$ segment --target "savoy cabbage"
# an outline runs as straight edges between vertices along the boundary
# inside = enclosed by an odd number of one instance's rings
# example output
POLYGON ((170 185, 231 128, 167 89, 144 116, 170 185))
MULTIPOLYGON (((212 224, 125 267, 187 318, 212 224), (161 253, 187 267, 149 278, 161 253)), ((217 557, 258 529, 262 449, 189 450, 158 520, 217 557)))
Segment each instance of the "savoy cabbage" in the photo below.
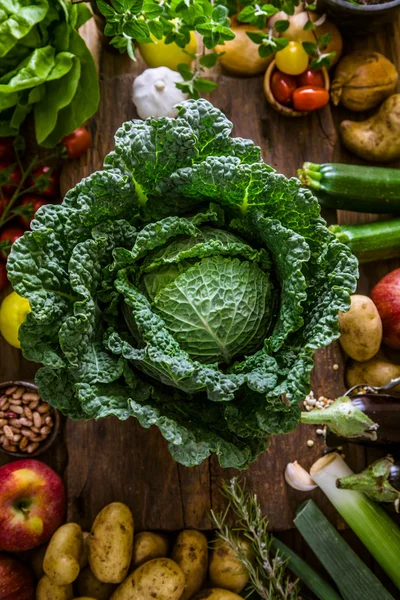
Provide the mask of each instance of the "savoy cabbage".
POLYGON ((295 179, 287 179, 262 162, 260 151, 250 140, 231 137, 232 124, 205 99, 181 104, 177 118, 127 122, 115 133, 115 149, 106 157, 103 171, 93 173, 68 192, 61 206, 46 206, 38 211, 31 230, 14 244, 7 268, 15 291, 29 299, 32 310, 19 332, 24 356, 44 364, 35 377, 42 397, 73 419, 93 419, 114 415, 124 420, 134 415, 144 428, 156 425, 169 443, 170 453, 179 463, 195 466, 215 451, 222 466, 244 468, 266 448, 269 434, 290 432, 299 420, 299 403, 309 390, 314 351, 338 337, 337 311, 349 309, 349 295, 356 287, 357 261, 325 226, 316 198, 295 179))

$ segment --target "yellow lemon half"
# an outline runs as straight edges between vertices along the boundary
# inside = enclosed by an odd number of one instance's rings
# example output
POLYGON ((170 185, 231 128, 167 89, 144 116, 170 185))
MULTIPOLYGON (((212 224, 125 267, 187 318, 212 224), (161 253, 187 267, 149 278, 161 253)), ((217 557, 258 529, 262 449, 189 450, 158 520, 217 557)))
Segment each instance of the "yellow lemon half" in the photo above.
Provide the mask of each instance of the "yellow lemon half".
POLYGON ((20 343, 18 337, 18 332, 21 325, 25 320, 29 312, 31 312, 31 308, 28 300, 20 296, 14 291, 5 297, 0 307, 0 332, 8 343, 17 348, 20 348, 20 343))
POLYGON ((157 40, 153 35, 154 43, 137 44, 143 58, 149 68, 156 68, 162 66, 164 66, 176 71, 178 64, 185 63, 189 65, 192 63, 193 59, 189 54, 197 54, 197 41, 194 31, 190 31, 190 41, 184 48, 180 48, 176 43, 166 44, 164 36, 161 40, 157 40))

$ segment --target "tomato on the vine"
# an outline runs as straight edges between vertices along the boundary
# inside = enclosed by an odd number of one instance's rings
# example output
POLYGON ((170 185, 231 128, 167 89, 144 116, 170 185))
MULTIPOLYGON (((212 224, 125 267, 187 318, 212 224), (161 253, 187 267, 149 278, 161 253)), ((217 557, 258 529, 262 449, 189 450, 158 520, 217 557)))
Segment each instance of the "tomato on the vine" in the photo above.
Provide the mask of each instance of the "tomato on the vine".
POLYGON ((5 170, 11 168, 11 170, 6 183, 0 184, 0 188, 3 193, 8 194, 12 196, 21 182, 22 176, 21 170, 18 164, 14 164, 9 161, 2 161, 0 164, 0 173, 5 170))
POLYGON ((276 53, 275 58, 277 68, 284 73, 291 75, 299 75, 305 71, 308 67, 309 61, 309 57, 300 42, 294 41, 290 41, 286 47, 276 53))
POLYGON ((6 266, 5 264, 2 260, 0 263, 0 292, 4 290, 8 285, 8 280, 6 266))
POLYGON ((10 137, 0 137, 0 160, 11 160, 13 159, 15 154, 14 151, 13 142, 14 138, 10 137))
POLYGON ((291 103, 293 93, 296 88, 296 79, 292 76, 281 72, 277 70, 273 73, 271 80, 271 91, 273 96, 280 104, 287 105, 291 103))
POLYGON ((297 88, 293 94, 293 106, 296 111, 311 111, 319 109, 325 106, 329 101, 329 92, 325 88, 314 86, 302 86, 304 87, 297 88))
POLYGON ((43 198, 39 196, 33 195, 27 195, 23 197, 23 198, 20 204, 22 206, 26 206, 31 205, 32 209, 32 216, 28 219, 19 214, 19 220, 24 227, 29 228, 31 222, 34 218, 35 214, 40 207, 49 204, 49 202, 43 198))
POLYGON ((69 158, 73 159, 81 157, 91 146, 92 140, 90 133, 85 127, 79 127, 74 131, 70 134, 64 137, 60 142, 66 149, 67 154, 69 158))
MULTIPOLYGON (((24 234, 24 230, 19 227, 5 227, 0 234, 0 242, 8 241, 12 244, 19 238, 24 234)), ((1 252, 1 258, 6 259, 7 257, 5 252, 1 252)))
POLYGON ((325 82, 323 74, 320 70, 312 70, 308 69, 296 77, 298 87, 309 86, 325 87, 325 82))
POLYGON ((42 196, 49 197, 56 197, 59 193, 59 178, 58 174, 53 167, 46 165, 42 165, 35 168, 32 172, 29 183, 32 188, 32 186, 40 188, 36 191, 42 196), (42 181, 45 181, 46 185, 45 189, 41 189, 42 181))

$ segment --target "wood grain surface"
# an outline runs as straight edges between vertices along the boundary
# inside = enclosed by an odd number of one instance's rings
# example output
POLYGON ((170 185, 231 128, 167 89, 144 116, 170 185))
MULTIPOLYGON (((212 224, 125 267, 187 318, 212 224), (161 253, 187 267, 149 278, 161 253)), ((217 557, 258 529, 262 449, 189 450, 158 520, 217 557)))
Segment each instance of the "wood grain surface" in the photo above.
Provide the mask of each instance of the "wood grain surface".
MULTIPOLYGON (((195 468, 186 468, 175 463, 167 451, 167 444, 156 429, 144 430, 132 418, 124 423, 112 418, 95 422, 74 422, 67 420, 56 444, 43 458, 63 474, 68 493, 68 519, 80 521, 84 527, 89 527, 96 513, 107 503, 115 500, 126 502, 134 512, 137 529, 154 529, 173 530, 189 527, 208 529, 210 525, 207 514, 211 507, 218 508, 223 503, 219 493, 221 479, 231 477, 235 471, 221 469, 214 457, 195 468)), ((337 124, 345 117, 360 119, 366 115, 349 115, 345 110, 328 107, 305 118, 288 119, 275 112, 265 101, 262 88, 262 77, 239 79, 220 73, 214 73, 219 86, 209 99, 234 122, 234 135, 250 138, 262 148, 264 159, 279 172, 292 177, 305 160, 317 162, 362 162, 342 148, 337 133, 337 124)), ((313 427, 299 426, 293 433, 271 438, 269 449, 245 473, 246 484, 256 492, 269 519, 271 528, 278 530, 291 529, 295 507, 309 496, 314 497, 325 512, 339 527, 343 525, 320 492, 316 491, 308 496, 290 489, 284 482, 283 472, 287 462, 297 460, 308 468, 323 451, 323 443, 313 427), (308 438, 316 441, 313 449, 306 446, 308 438)), ((98 113, 89 125, 93 138, 93 146, 85 156, 66 165, 62 174, 62 188, 64 193, 85 176, 101 168, 104 157, 113 147, 113 134, 124 121, 137 117, 131 98, 134 78, 144 67, 140 60, 136 64, 93 40, 97 30, 91 26, 88 30, 101 72, 101 103, 98 113)), ((344 391, 344 361, 337 343, 317 353, 313 375, 313 389, 316 395, 337 396, 344 391)), ((346 49, 368 47, 378 50, 390 58, 400 71, 400 16, 374 36, 346 41, 346 49)), ((23 359, 19 352, 0 340, 0 379, 32 378, 37 367, 23 359)), ((394 261, 366 266, 361 269, 360 292, 366 294, 379 278, 398 264, 394 261)), ((376 453, 353 445, 345 448, 346 458, 354 469, 363 468, 368 457, 375 457, 376 453)), ((353 222, 365 220, 371 216, 327 210, 323 213, 328 222, 353 222)), ((0 454, 0 464, 10 459, 0 454)))

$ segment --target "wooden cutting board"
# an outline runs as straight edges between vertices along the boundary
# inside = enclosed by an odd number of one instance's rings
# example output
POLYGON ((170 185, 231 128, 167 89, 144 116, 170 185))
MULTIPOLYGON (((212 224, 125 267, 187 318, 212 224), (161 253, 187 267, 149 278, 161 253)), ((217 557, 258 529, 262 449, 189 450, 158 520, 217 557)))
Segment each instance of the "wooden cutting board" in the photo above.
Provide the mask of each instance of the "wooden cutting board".
MULTIPOLYGON (((68 496, 68 519, 77 520, 88 528, 96 514, 107 503, 117 500, 125 502, 133 509, 138 530, 151 529, 175 530, 189 527, 209 529, 208 510, 221 506, 220 481, 235 474, 233 470, 222 470, 214 457, 195 468, 186 468, 175 463, 168 453, 166 443, 156 429, 142 430, 134 419, 123 422, 111 418, 97 422, 74 422, 67 420, 55 446, 42 458, 64 475, 68 496)), ((209 99, 234 122, 234 135, 250 138, 262 148, 264 159, 279 172, 292 177, 305 160, 317 162, 362 162, 343 149, 337 135, 337 124, 345 117, 360 118, 341 109, 326 108, 305 118, 289 119, 277 114, 265 101, 262 88, 262 77, 240 79, 215 72, 218 87, 209 99)), ((101 168, 104 157, 113 147, 113 134, 123 122, 137 117, 131 98, 133 78, 145 68, 140 60, 135 64, 129 58, 114 53, 98 35, 95 22, 85 25, 85 34, 99 66, 101 79, 101 103, 98 113, 89 124, 93 139, 93 147, 85 156, 65 165, 62 176, 62 188, 64 193, 85 176, 101 168)), ((284 483, 283 472, 287 462, 297 460, 307 468, 321 455, 323 444, 313 427, 299 426, 293 433, 271 438, 269 449, 245 472, 246 484, 256 492, 274 530, 291 529, 295 507, 311 495, 339 527, 335 512, 318 490, 307 496, 291 489, 284 483), (312 449, 306 445, 310 438, 316 443, 312 449)), ((344 363, 339 347, 336 343, 316 354, 312 388, 316 395, 337 396, 344 391, 344 363)), ((347 40, 345 49, 369 47, 380 51, 393 61, 400 71, 400 15, 375 36, 347 40)), ((0 380, 28 379, 34 376, 37 366, 22 359, 21 353, 0 340, 0 380)), ((359 289, 360 293, 367 293, 378 279, 397 265, 396 261, 372 264, 362 268, 359 289)), ((363 468, 367 459, 375 458, 376 452, 352 445, 345 449, 347 462, 355 469, 363 468)), ((336 213, 328 210, 323 213, 328 222, 355 222, 367 220, 373 216, 350 213, 336 213)), ((0 454, 0 464, 7 462, 9 457, 0 454)))

